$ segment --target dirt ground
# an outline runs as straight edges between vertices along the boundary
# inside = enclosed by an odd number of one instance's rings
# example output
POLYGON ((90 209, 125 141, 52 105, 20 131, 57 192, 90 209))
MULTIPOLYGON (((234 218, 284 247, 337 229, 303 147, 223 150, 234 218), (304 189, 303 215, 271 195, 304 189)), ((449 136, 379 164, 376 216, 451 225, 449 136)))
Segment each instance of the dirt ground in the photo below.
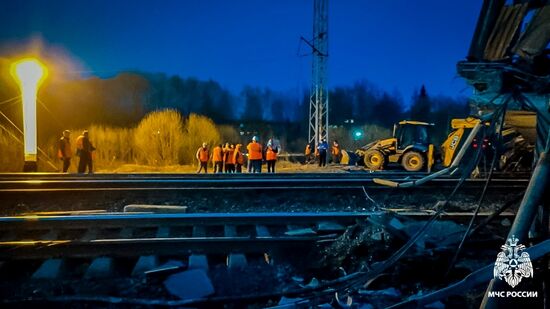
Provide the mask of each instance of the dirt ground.
MULTIPOLYGON (((126 164, 119 167, 111 168, 103 168, 101 167, 96 170, 96 173, 195 173, 198 167, 195 165, 184 165, 162 166, 137 165, 135 164, 126 164)), ((279 173, 342 173, 352 170, 364 171, 362 167, 332 164, 330 164, 325 167, 320 167, 316 164, 305 164, 289 162, 290 161, 279 160, 276 165, 276 172, 279 173)), ((262 167, 262 172, 267 172, 267 168, 265 164, 262 167)), ((212 173, 213 169, 210 165, 209 168, 209 173, 212 173)))

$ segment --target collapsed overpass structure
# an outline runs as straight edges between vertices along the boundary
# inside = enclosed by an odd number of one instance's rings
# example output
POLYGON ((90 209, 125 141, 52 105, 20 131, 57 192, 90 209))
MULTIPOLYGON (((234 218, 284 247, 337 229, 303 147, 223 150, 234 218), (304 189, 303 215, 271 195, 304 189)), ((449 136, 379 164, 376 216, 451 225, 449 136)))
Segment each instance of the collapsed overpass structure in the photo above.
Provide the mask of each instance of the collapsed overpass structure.
MULTIPOLYGON (((547 46, 550 42, 550 4, 546 1, 515 1, 508 3, 503 0, 485 0, 483 4, 476 28, 466 60, 457 63, 457 72, 475 89, 471 100, 474 105, 481 108, 508 110, 525 110, 536 113, 536 166, 514 222, 510 229, 508 237, 515 235, 521 242, 528 243, 529 239, 548 239, 548 221, 549 215, 547 195, 550 175, 550 161, 547 155, 550 144, 550 50, 547 46), (537 229, 532 228, 535 222, 539 224, 537 229)), ((499 300, 487 296, 487 292, 481 308, 493 308, 499 305, 499 300)), ((486 291, 503 290, 501 280, 492 280, 486 291)))

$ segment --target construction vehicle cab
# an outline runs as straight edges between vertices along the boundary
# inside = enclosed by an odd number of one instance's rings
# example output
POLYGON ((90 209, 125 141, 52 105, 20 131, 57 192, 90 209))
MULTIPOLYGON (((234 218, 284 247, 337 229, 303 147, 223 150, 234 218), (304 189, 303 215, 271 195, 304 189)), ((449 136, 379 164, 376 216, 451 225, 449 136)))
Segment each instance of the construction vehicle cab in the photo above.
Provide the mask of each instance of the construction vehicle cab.
POLYGON ((433 163, 433 146, 429 141, 429 130, 434 124, 424 122, 404 120, 394 125, 393 134, 391 138, 381 140, 373 142, 364 146, 355 152, 363 158, 363 162, 367 168, 374 170, 385 169, 388 163, 399 163, 408 171, 419 171, 425 168, 430 168, 433 163))

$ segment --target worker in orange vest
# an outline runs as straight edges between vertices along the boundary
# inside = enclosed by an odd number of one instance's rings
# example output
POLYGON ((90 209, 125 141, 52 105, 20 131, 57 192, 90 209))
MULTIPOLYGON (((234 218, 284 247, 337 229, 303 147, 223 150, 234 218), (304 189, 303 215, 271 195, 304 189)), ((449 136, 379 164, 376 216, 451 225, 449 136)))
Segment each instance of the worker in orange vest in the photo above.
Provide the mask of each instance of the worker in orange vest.
POLYGON ((241 144, 237 144, 234 153, 235 170, 237 173, 241 173, 242 171, 242 167, 244 163, 244 156, 241 149, 243 145, 241 144))
POLYGON ((58 144, 58 157, 63 161, 63 165, 62 169, 63 173, 67 172, 71 162, 71 158, 72 154, 70 139, 70 131, 68 130, 64 130, 58 144))
POLYGON ((230 147, 228 142, 227 142, 223 145, 222 150, 223 168, 222 173, 225 169, 226 171, 225 164, 226 166, 227 153, 230 147))
POLYGON ((248 154, 248 158, 250 163, 249 168, 249 172, 254 173, 261 173, 262 160, 263 158, 262 151, 262 147, 260 143, 258 143, 258 137, 254 136, 251 141, 247 146, 248 154))
POLYGON ((340 163, 341 153, 341 149, 337 140, 334 140, 331 148, 332 162, 336 164, 338 164, 340 163))
POLYGON ((196 157, 199 163, 199 168, 197 172, 198 173, 200 173, 204 168, 204 172, 206 175, 207 171, 207 166, 210 155, 207 147, 207 143, 203 142, 201 147, 198 149, 196 153, 196 157))
POLYGON ((213 150, 213 154, 212 158, 214 169, 214 173, 222 173, 223 171, 223 153, 222 144, 217 145, 213 150))
POLYGON ((309 164, 312 159, 312 148, 311 144, 308 143, 305 148, 305 164, 309 164))
POLYGON ((266 149, 266 153, 267 171, 269 173, 275 173, 275 165, 277 158, 278 149, 273 143, 271 139, 268 142, 266 149))
POLYGON ((234 173, 235 171, 235 159, 234 157, 235 147, 232 143, 231 146, 230 144, 226 150, 226 151, 224 159, 225 163, 225 173, 234 173))
POLYGON ((78 173, 85 173, 87 167, 88 169, 88 173, 91 174, 93 173, 93 160, 92 153, 96 148, 92 144, 89 139, 89 134, 87 130, 84 130, 82 134, 76 139, 77 155, 80 157, 78 169, 78 173))

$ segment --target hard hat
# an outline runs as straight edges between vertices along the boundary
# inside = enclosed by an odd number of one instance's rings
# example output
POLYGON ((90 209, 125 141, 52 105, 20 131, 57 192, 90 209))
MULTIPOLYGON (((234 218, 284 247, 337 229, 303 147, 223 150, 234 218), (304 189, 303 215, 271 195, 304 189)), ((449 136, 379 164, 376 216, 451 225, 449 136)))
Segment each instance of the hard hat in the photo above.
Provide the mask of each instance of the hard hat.
POLYGON ((206 141, 205 143, 204 141, 202 144, 202 147, 206 147, 207 145, 206 141))
POLYGON ((253 136, 252 139, 252 141, 258 141, 258 137, 257 136, 253 136))

